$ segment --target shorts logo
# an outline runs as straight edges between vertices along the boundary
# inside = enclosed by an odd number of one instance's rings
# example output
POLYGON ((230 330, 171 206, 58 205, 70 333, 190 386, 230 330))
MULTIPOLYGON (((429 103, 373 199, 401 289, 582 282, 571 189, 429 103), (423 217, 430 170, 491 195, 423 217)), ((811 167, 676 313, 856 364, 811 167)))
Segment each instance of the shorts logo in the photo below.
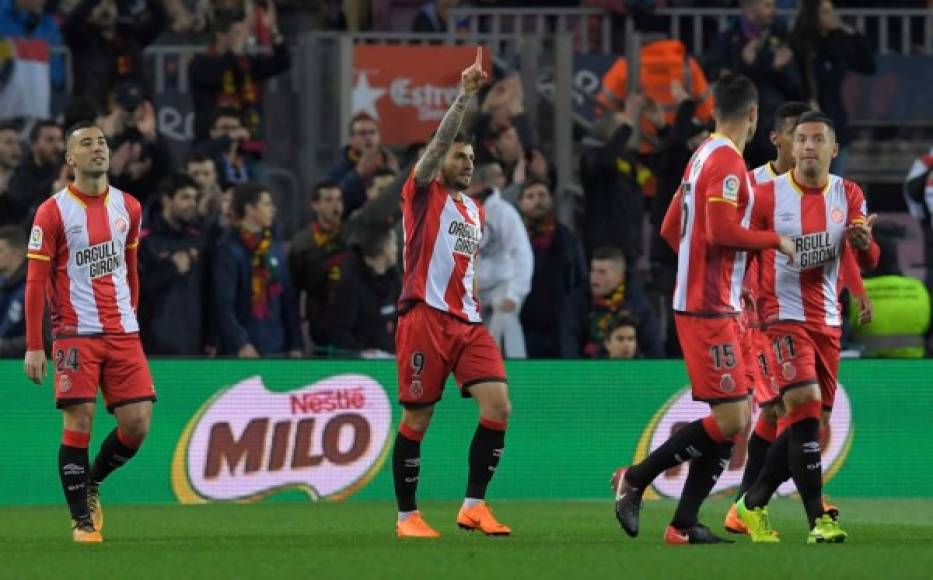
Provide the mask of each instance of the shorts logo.
POLYGON ((115 225, 116 229, 121 233, 126 232, 128 226, 126 220, 121 217, 116 220, 115 225))
POLYGON ((729 373, 721 375, 720 388, 724 393, 730 393, 734 391, 736 386, 735 381, 729 373))
POLYGON ((413 380, 410 385, 409 389, 409 393, 411 397, 416 399, 421 397, 424 393, 422 384, 420 380, 413 380))
POLYGON ((61 374, 63 375, 59 375, 59 384, 58 388, 59 392, 63 393, 67 393, 71 388, 71 384, 70 379, 67 375, 61 374))
POLYGON ((723 182, 723 188, 722 197, 727 200, 732 201, 737 201, 738 197, 739 185, 740 184, 739 179, 736 175, 732 174, 726 176, 723 182))
POLYGON ((32 228, 29 239, 28 250, 36 251, 41 250, 44 236, 42 228, 37 225, 32 228))
POLYGON ((782 367, 782 375, 784 379, 788 381, 793 380, 796 376, 796 369, 793 364, 789 362, 785 362, 782 367))
POLYGON ((842 223, 844 216, 842 210, 836 206, 831 212, 831 218, 834 222, 838 224, 842 223))

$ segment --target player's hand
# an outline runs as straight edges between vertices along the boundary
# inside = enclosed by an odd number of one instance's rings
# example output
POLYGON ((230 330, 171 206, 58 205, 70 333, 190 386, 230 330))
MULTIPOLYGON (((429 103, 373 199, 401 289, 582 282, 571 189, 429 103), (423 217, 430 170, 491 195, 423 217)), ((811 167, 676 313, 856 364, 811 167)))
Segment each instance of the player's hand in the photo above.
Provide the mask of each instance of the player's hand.
POLYGON ((483 47, 478 47, 477 49, 475 62, 461 73, 461 92, 469 96, 474 94, 487 82, 488 76, 483 69, 483 47))
POLYGON ((867 324, 871 322, 873 314, 873 306, 871 301, 867 295, 862 296, 854 296, 856 302, 858 306, 858 310, 859 314, 858 318, 859 324, 867 324))
POLYGON ((871 214, 864 224, 855 224, 851 225, 846 228, 846 236, 850 244, 857 249, 864 250, 868 248, 872 242, 872 228, 877 218, 877 214, 871 214))
POLYGON ((46 375, 46 358, 44 350, 30 350, 26 352, 24 362, 24 372, 29 379, 36 384, 41 384, 46 375))
POLYGON ((782 236, 780 238, 780 244, 777 251, 784 255, 788 257, 788 264, 793 264, 795 260, 795 244, 792 239, 782 236))
POLYGON ((256 359, 260 358, 260 354, 258 352, 252 344, 247 343, 247 344, 240 348, 238 352, 239 358, 252 359, 256 359))
POLYGON ((497 304, 497 309, 502 312, 514 312, 517 308, 517 304, 512 300, 508 298, 504 298, 497 304))

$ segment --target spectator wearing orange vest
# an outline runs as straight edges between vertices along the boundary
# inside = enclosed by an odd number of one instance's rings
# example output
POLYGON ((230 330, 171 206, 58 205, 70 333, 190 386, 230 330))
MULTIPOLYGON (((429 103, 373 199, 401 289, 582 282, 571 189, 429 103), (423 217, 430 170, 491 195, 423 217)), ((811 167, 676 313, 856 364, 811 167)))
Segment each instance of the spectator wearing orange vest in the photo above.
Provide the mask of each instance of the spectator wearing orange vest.
MULTIPOLYGON (((685 46, 678 40, 659 40, 643 45, 640 58, 640 91, 660 108, 663 114, 663 123, 673 124, 679 102, 672 87, 682 86, 692 100, 699 101, 694 113, 696 120, 705 123, 711 119, 713 100, 705 74, 696 59, 688 55, 685 46)), ((603 77, 602 89, 596 98, 605 111, 620 111, 627 95, 628 79, 628 64, 626 58, 619 58, 603 77)), ((640 153, 652 153, 659 150, 659 142, 657 120, 643 114, 640 121, 641 132, 640 153)))

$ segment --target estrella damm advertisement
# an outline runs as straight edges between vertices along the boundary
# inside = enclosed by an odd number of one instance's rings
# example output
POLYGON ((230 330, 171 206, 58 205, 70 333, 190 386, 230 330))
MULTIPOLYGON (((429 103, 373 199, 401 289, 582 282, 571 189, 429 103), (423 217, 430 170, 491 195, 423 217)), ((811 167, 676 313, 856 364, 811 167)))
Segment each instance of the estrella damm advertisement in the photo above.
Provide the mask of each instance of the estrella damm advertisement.
MULTIPOLYGON (((154 360, 150 364, 158 394, 151 429, 136 457, 106 480, 102 491, 108 503, 183 503, 370 499, 390 501, 394 498, 391 469, 388 460, 401 410, 396 401, 396 369, 393 361, 329 360, 154 360)), ((682 424, 709 413, 706 406, 690 400, 683 361, 508 361, 506 365, 513 408, 502 460, 488 492, 495 499, 603 499, 611 512, 612 496, 608 482, 613 470, 643 456, 682 424)), ((840 497, 933 497, 933 466, 923 459, 933 456, 933 438, 929 437, 929 413, 933 406, 933 361, 844 361, 840 369, 841 391, 838 395, 823 456, 827 493, 840 497), (885 477, 876 477, 882 460, 885 477)), ((39 388, 24 378, 20 360, 0 361, 0 377, 6 411, 0 425, 0 440, 11 443, 0 447, 0 502, 19 504, 62 504, 56 461, 61 437, 61 417, 54 407, 52 376, 39 388)), ((423 443, 419 498, 425 500, 462 498, 468 471, 468 450, 479 419, 475 402, 461 397, 451 381, 436 409, 423 443)), ((726 493, 738 483, 745 461, 745 446, 739 445, 715 492, 726 493)), ((681 466, 658 477, 653 494, 676 498, 687 469, 681 466)), ((99 404, 90 450, 92 457, 115 423, 99 404)))

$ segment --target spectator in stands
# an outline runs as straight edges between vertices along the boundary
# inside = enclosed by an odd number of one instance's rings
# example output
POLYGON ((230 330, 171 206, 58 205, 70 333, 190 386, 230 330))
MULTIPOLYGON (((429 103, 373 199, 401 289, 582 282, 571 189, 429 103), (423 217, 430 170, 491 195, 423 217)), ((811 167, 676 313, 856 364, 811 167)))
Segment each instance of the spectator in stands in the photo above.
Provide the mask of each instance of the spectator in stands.
POLYGON ((156 114, 152 102, 145 98, 143 87, 134 81, 125 81, 116 90, 114 103, 109 114, 101 119, 100 124, 111 146, 111 162, 110 179, 113 186, 133 194, 144 206, 154 193, 161 179, 172 171, 171 155, 163 138, 158 134, 156 114))
POLYGON ((221 354, 250 358, 285 355, 295 358, 302 356, 302 348, 298 308, 295 292, 292 286, 282 244, 273 238, 273 223, 276 209, 270 193, 263 185, 246 183, 234 187, 232 203, 236 226, 230 229, 219 242, 213 267, 213 282, 221 354))
POLYGON ((341 276, 328 311, 331 337, 328 341, 332 346, 342 349, 362 352, 363 356, 394 352, 394 338, 397 313, 396 306, 401 290, 401 275, 396 267, 398 256, 398 239, 395 229, 387 224, 367 230, 356 244, 351 247, 341 267, 341 276))
POLYGON ((483 304, 482 317, 492 337, 500 346, 503 356, 510 358, 528 358, 520 317, 522 305, 530 290, 534 267, 534 258, 528 236, 519 213, 510 203, 502 199, 501 190, 504 180, 502 169, 498 163, 487 163, 476 168, 468 193, 472 197, 481 203, 485 211, 486 220, 483 229, 476 274, 477 287, 483 304))
POLYGON ((292 241, 288 257, 288 264, 292 280, 300 295, 301 309, 311 337, 316 345, 326 344, 331 334, 327 324, 331 321, 325 316, 328 306, 333 303, 334 293, 341 278, 342 267, 346 254, 346 246, 342 233, 343 199, 340 189, 335 182, 325 181, 317 184, 312 193, 310 205, 314 216, 312 222, 296 234, 292 241))
POLYGON ((674 87, 674 103, 677 108, 674 120, 660 135, 662 139, 659 153, 655 161, 654 172, 658 177, 657 192, 652 201, 651 212, 652 235, 650 242, 650 257, 653 285, 656 295, 651 302, 657 307, 664 329, 666 355, 679 357, 681 353, 673 318, 672 303, 677 267, 677 256, 660 234, 660 228, 669 205, 682 181, 686 165, 695 150, 709 135, 708 125, 696 123, 694 112, 700 101, 691 98, 684 90, 674 87))
POLYGON ((139 262, 141 295, 139 316, 142 338, 147 353, 157 355, 174 355, 195 356, 204 354, 207 307, 204 294, 207 272, 204 267, 205 239, 199 224, 197 208, 197 186, 193 179, 185 173, 176 172, 163 180, 158 187, 158 198, 146 210, 139 249, 139 262))
MULTIPOLYGON (((52 87, 59 90, 64 86, 65 72, 64 58, 60 56, 53 56, 50 62, 32 61, 33 67, 22 67, 22 74, 18 75, 10 67, 4 72, 15 77, 15 82, 5 87, 0 102, 0 119, 18 117, 47 118, 50 113, 49 107, 52 87)), ((44 45, 48 48, 62 45, 60 29, 54 18, 44 11, 46 0, 0 0, 0 41, 29 41, 44 45)), ((3 60, 8 61, 6 53, 3 60)))
POLYGON ((423 4, 417 14, 413 22, 412 31, 420 33, 444 32, 448 31, 449 9, 456 7, 460 0, 432 0, 423 4))
POLYGON ((612 321, 603 344, 603 354, 606 358, 613 359, 633 359, 637 357, 637 320, 630 316, 622 316, 612 321))
POLYGON ((200 142, 194 151, 211 158, 215 166, 215 171, 219 178, 220 186, 225 189, 234 185, 251 181, 263 183, 267 180, 262 164, 258 156, 247 147, 251 140, 249 130, 242 121, 239 111, 233 108, 222 108, 215 111, 208 140, 200 142))
POLYGON ((205 155, 194 151, 185 161, 185 172, 195 181, 198 191, 198 212, 202 220, 208 220, 219 212, 222 194, 222 190, 218 181, 216 167, 212 159, 205 155))
MULTIPOLYGON (((498 126, 490 125, 485 135, 481 135, 482 145, 477 153, 477 164, 498 163, 503 170, 507 186, 513 183, 522 183, 527 177, 527 161, 524 147, 516 127, 510 123, 498 126)), ((547 175, 539 175, 538 179, 547 179, 547 175)))
POLYGON ((154 41, 166 27, 168 16, 161 0, 146 0, 132 3, 113 0, 81 0, 66 17, 62 27, 62 32, 72 55, 72 67, 74 82, 73 94, 90 96, 101 109, 108 109, 108 96, 121 82, 132 81, 142 88, 146 95, 152 96, 143 49, 154 41))
POLYGON ((792 41, 801 72, 804 96, 809 100, 813 108, 824 111, 834 122, 839 151, 831 166, 832 173, 844 176, 846 165, 846 150, 851 138, 848 122, 848 116, 842 96, 842 84, 848 72, 874 74, 877 70, 873 50, 867 39, 855 29, 842 21, 829 0, 802 0, 793 33, 792 41))
POLYGON ((589 139, 585 141, 580 163, 581 179, 584 191, 584 243, 588 256, 597 248, 607 246, 620 248, 628 261, 635 263, 642 254, 642 236, 644 213, 644 199, 637 180, 635 144, 631 142, 633 120, 639 118, 645 101, 643 96, 636 94, 627 99, 625 111, 602 117, 594 125, 589 139))
POLYGON ((352 118, 349 128, 350 134, 349 143, 344 147, 343 154, 327 173, 326 180, 338 183, 343 195, 344 215, 348 215, 366 202, 366 184, 378 171, 388 168, 398 173, 398 159, 387 149, 382 146, 379 126, 371 116, 364 112, 359 112, 352 118))
POLYGON ((664 356, 656 316, 647 299, 642 288, 632 275, 627 276, 626 260, 621 250, 613 247, 601 247, 594 251, 590 269, 591 302, 586 318, 586 330, 584 354, 590 357, 596 357, 607 336, 612 320, 623 315, 633 316, 637 321, 638 350, 646 357, 653 358, 664 356))
POLYGON ((11 177, 8 186, 9 199, 12 210, 13 221, 26 225, 30 224, 39 205, 53 193, 53 187, 61 172, 64 162, 63 156, 65 147, 62 128, 52 120, 43 120, 34 124, 30 132, 30 152, 11 177))
POLYGON ((587 268, 582 246, 570 229, 557 221, 554 213, 552 193, 547 183, 532 179, 524 182, 518 202, 534 255, 534 268, 530 291, 521 309, 521 321, 524 332, 527 353, 530 358, 567 358, 580 356, 581 313, 585 308, 587 292, 587 268))
POLYGON ((933 296, 933 146, 928 152, 915 160, 909 170, 905 182, 903 193, 909 212, 919 223, 922 233, 926 285, 929 291, 933 296))
POLYGON ((10 122, 1 122, 0 127, 0 225, 15 223, 14 206, 11 205, 8 186, 13 175, 20 164, 21 156, 21 148, 18 137, 19 133, 15 125, 10 122))
MULTIPOLYGON (((372 179, 372 183, 367 188, 367 200, 364 205, 354 211, 345 221, 343 229, 343 236, 347 245, 351 246, 359 244, 368 231, 374 228, 378 229, 385 226, 394 227, 399 240, 403 239, 405 233, 402 229, 400 200, 402 187, 410 174, 411 166, 407 170, 397 173, 388 168, 379 169, 372 179)), ((402 244, 399 244, 399 261, 401 261, 402 244)))
POLYGON ((760 166, 772 158, 773 148, 769 141, 769 134, 776 109, 786 100, 801 100, 802 90, 799 71, 784 23, 776 19, 775 0, 741 0, 742 15, 738 22, 720 34, 704 54, 703 64, 708 78, 714 80, 729 72, 745 75, 753 81, 757 88, 759 96, 759 123, 755 136, 746 146, 744 155, 750 167, 760 166))
POLYGON ((242 13, 223 12, 218 14, 213 24, 213 42, 208 52, 194 57, 189 68, 195 113, 195 139, 206 139, 214 120, 213 113, 217 108, 232 108, 238 111, 253 140, 243 145, 245 150, 260 156, 264 151, 264 131, 262 121, 261 82, 289 70, 291 61, 289 51, 279 30, 275 10, 270 10, 262 16, 270 34, 273 48, 272 54, 249 54, 247 50, 249 37, 248 26, 242 13))
POLYGON ((0 226, 0 358, 22 357, 25 353, 25 314, 26 256, 26 237, 23 229, 14 225, 0 226))

